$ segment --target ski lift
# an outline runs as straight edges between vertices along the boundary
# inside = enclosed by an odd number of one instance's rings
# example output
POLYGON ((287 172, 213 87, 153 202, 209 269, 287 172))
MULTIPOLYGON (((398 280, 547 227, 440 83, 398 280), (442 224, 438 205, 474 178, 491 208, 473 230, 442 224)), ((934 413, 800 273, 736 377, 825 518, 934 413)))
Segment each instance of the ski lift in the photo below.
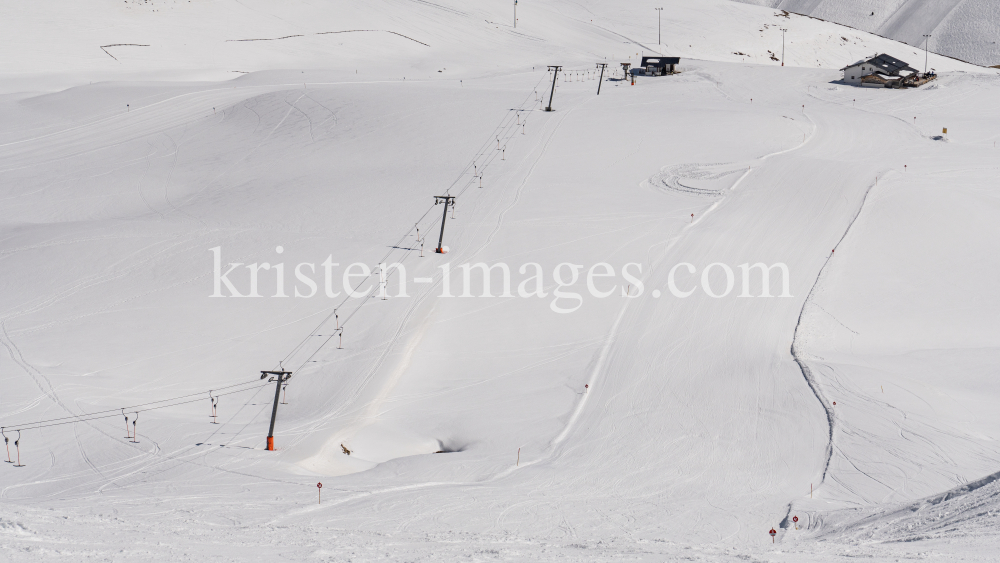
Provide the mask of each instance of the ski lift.
POLYGON ((212 390, 209 391, 211 406, 211 415, 210 415, 213 419, 212 423, 217 425, 217 406, 220 398, 212 396, 212 390))
POLYGON ((9 439, 5 434, 3 431, 3 427, 0 427, 0 432, 3 436, 8 457, 7 463, 12 463, 14 462, 10 460, 9 449, 9 439))
POLYGON ((16 467, 23 467, 24 465, 20 463, 19 454, 19 447, 20 435, 21 431, 17 430, 18 434, 18 438, 15 440, 15 444, 17 455, 17 463, 13 466, 16 467))
POLYGON ((132 422, 133 428, 131 443, 139 443, 137 440, 137 433, 136 429, 138 416, 138 412, 136 410, 135 415, 135 416, 132 422))
POLYGON ((286 381, 291 378, 292 374, 293 373, 284 371, 283 362, 279 360, 279 371, 262 371, 260 379, 263 380, 266 376, 268 382, 272 382, 276 381, 275 375, 280 374, 284 377, 283 381, 286 381))
POLYGON ((127 434, 126 439, 131 439, 132 437, 129 431, 129 427, 128 425, 129 421, 129 417, 124 412, 124 408, 122 408, 121 411, 124 417, 127 434))

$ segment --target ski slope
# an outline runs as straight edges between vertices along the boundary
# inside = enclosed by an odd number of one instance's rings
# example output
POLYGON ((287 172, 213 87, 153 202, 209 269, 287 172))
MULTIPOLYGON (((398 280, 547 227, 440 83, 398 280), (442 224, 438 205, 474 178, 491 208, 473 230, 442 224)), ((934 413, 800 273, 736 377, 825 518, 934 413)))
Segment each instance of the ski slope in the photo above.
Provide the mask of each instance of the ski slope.
MULTIPOLYGON (((666 3, 663 46, 657 46, 654 7, 558 0, 519 7, 516 32, 504 8, 439 0, 351 4, 223 2, 6 7, 4 42, 29 45, 31 57, 6 59, 0 72, 0 265, 0 424, 21 431, 19 469, 5 464, 0 482, 0 551, 7 560, 442 560, 837 561, 848 555, 880 561, 936 556, 956 561, 988 560, 996 545, 996 448, 997 274, 998 73, 932 54, 940 79, 923 88, 898 92, 840 86, 838 68, 874 50, 906 58, 912 47, 833 24, 722 0, 697 5, 666 3), (315 297, 294 275, 295 264, 311 263, 319 275, 328 256, 339 274, 351 263, 401 262, 384 298, 327 298, 320 274, 315 297), (542 266, 544 297, 460 297, 460 263, 510 264, 515 292, 522 263, 542 266), (621 63, 657 51, 681 55, 681 75, 627 83, 617 70, 596 97, 595 62, 621 63), (214 248, 225 263, 261 264, 257 298, 212 298, 214 248), (770 297, 741 297, 740 263, 787 264, 788 297, 773 277, 770 297), (561 289, 553 273, 558 265, 605 262, 617 275, 597 281, 607 297, 588 295, 586 273, 561 289), (275 386, 257 374, 281 368, 295 372, 279 405, 273 453, 264 449, 275 386), (698 286, 710 264, 725 264, 737 272, 732 293, 715 299, 698 286), (449 254, 433 254, 442 211, 433 198, 458 196, 444 235, 449 254), (579 310, 557 314, 556 290, 582 293, 579 310), (549 63, 565 66, 548 113, 549 63), (64 424, 38 422, 106 411, 109 416, 64 424), (347 34, 332 49, 323 31, 380 30, 347 34), (787 67, 779 66, 781 27, 788 28, 787 67), (94 46, 149 42, 148 52, 94 46), (450 296, 445 298, 442 265, 451 263, 450 296), (209 390, 219 398, 217 425, 211 417, 209 390), (273 38, 233 46, 232 38, 273 38)), ((710 289, 727 285, 721 267, 706 275, 710 289)), ((231 277, 240 292, 250 293, 245 267, 231 277)))
POLYGON ((914 46, 923 47, 925 43, 924 35, 931 35, 926 44, 931 51, 984 66, 1000 66, 1000 43, 996 40, 1000 30, 1000 13, 994 3, 987 0, 735 0, 741 2, 771 7, 838 23, 899 41, 914 46))
MULTIPOLYGON (((923 45, 913 47, 810 18, 723 0, 710 0, 693 4, 677 0, 624 6, 600 1, 552 0, 518 6, 519 26, 513 28, 513 5, 491 3, 461 4, 412 0, 384 0, 360 6, 349 2, 308 3, 297 0, 276 5, 258 0, 156 0, 111 2, 57 0, 41 5, 17 3, 4 6, 0 26, 0 48, 13 55, 0 61, 0 75, 8 85, 6 91, 48 91, 109 80, 227 80, 252 72, 287 69, 337 71, 338 79, 376 80, 455 79, 492 76, 554 64, 592 68, 596 61, 635 62, 643 54, 660 53, 704 60, 780 65, 783 28, 787 29, 785 64, 795 66, 838 68, 876 52, 886 52, 911 63, 923 58, 923 45), (654 6, 665 8, 659 30, 654 6)), ((966 67, 936 56, 933 66, 942 72, 966 67)))

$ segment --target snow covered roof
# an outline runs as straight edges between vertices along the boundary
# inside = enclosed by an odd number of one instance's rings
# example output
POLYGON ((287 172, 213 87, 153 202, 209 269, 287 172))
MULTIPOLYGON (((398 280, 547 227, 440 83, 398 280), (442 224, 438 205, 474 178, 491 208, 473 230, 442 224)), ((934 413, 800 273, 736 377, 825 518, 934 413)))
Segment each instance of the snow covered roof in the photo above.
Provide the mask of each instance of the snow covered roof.
POLYGON ((852 64, 842 68, 839 70, 843 71, 853 67, 859 66, 866 63, 866 61, 862 59, 852 64))

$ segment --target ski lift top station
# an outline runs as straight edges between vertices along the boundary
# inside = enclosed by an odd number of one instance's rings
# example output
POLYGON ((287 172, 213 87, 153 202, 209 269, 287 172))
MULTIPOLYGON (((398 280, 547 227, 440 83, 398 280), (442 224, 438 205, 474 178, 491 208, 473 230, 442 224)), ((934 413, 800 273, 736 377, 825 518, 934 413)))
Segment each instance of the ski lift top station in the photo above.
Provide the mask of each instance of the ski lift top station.
POLYGON ((677 73, 676 67, 680 62, 680 57, 650 56, 643 56, 640 65, 630 71, 633 75, 644 76, 663 76, 677 73))

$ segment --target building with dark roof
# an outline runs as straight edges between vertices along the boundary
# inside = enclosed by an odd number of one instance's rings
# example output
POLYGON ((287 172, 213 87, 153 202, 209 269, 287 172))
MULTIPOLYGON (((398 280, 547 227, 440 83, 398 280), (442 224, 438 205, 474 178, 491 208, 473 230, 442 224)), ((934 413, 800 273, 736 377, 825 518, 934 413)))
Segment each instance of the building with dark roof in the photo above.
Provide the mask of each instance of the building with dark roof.
POLYGON ((919 72, 900 60, 885 54, 881 54, 866 60, 861 60, 840 70, 844 71, 844 82, 858 86, 893 87, 897 87, 910 78, 915 78, 919 72))
POLYGON ((635 74, 640 74, 648 76, 659 76, 676 73, 676 67, 679 63, 680 57, 648 56, 644 56, 641 60, 641 65, 631 71, 635 74))

